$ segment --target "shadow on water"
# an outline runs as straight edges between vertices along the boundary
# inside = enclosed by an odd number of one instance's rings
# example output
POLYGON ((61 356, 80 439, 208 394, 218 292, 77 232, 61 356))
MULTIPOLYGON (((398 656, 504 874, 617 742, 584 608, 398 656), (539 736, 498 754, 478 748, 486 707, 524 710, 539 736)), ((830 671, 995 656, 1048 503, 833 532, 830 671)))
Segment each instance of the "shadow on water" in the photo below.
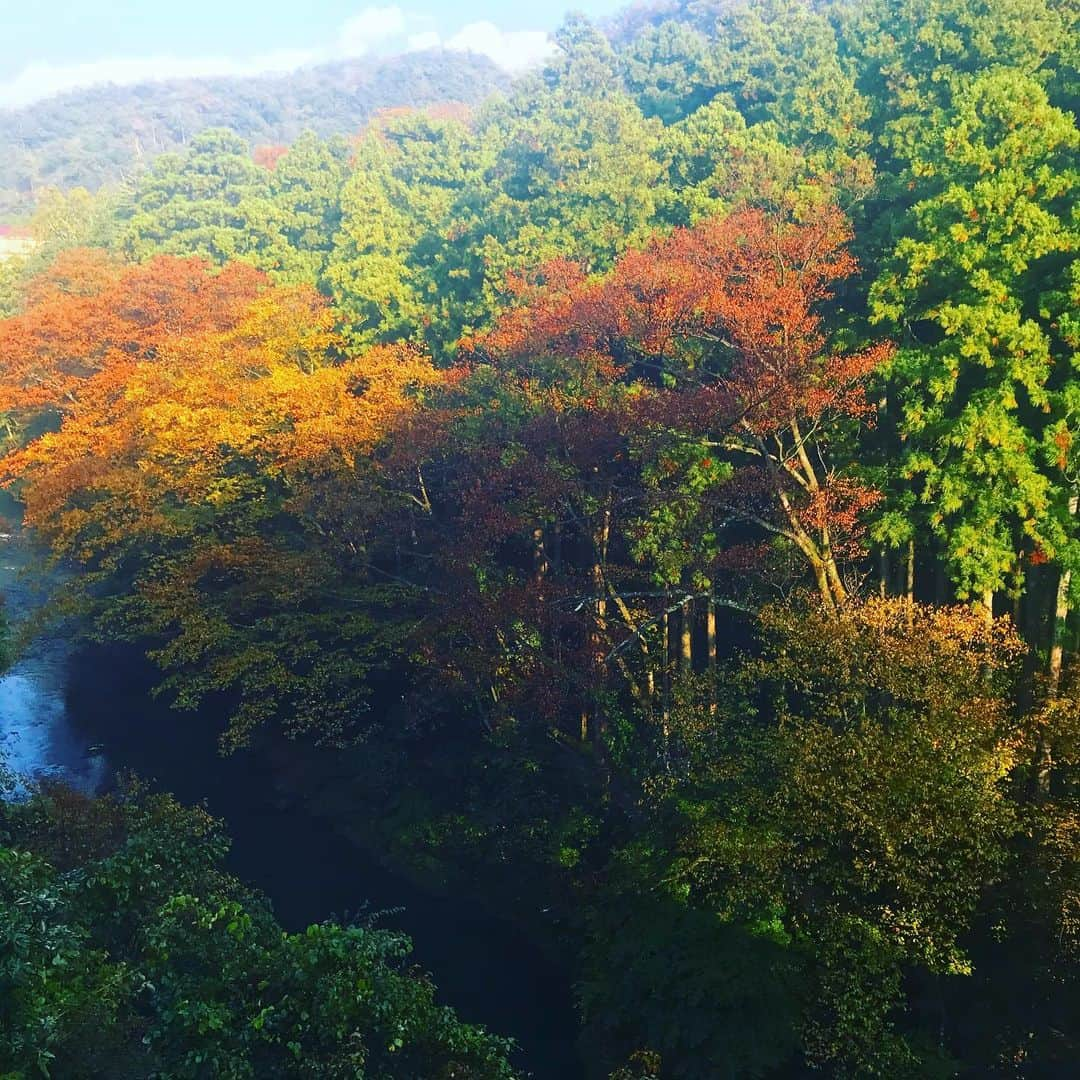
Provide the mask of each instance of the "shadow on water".
POLYGON ((519 1064, 540 1080, 575 1080, 584 1074, 575 1047, 577 1028, 568 976, 513 926, 470 902, 426 893, 409 880, 386 869, 301 807, 282 805, 264 765, 252 753, 223 758, 215 750, 220 721, 212 715, 173 712, 149 696, 153 675, 138 656, 126 651, 97 649, 71 655, 67 662, 66 716, 71 729, 85 741, 104 744, 112 770, 130 769, 187 802, 204 801, 210 811, 224 821, 233 841, 230 869, 268 895, 282 924, 293 931, 329 917, 386 911, 385 925, 405 931, 413 939, 415 963, 432 973, 442 999, 453 1006, 462 1018, 515 1038, 521 1047, 519 1064))

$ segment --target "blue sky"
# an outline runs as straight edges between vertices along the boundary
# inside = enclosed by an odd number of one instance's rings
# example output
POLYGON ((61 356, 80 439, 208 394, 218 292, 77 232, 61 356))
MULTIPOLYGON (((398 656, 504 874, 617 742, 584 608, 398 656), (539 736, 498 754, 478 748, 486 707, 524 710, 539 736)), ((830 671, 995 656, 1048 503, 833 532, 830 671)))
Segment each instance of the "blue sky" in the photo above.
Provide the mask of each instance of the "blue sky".
POLYGON ((0 106, 17 106, 69 87, 108 81, 131 83, 148 78, 190 74, 243 74, 261 70, 281 70, 343 56, 371 56, 434 45, 485 52, 510 69, 525 67, 543 54, 546 33, 557 26, 566 10, 578 10, 595 17, 609 14, 623 6, 624 0, 570 0, 568 6, 495 0, 415 0, 415 4, 385 0, 372 6, 344 0, 51 0, 0 0, 0 106))

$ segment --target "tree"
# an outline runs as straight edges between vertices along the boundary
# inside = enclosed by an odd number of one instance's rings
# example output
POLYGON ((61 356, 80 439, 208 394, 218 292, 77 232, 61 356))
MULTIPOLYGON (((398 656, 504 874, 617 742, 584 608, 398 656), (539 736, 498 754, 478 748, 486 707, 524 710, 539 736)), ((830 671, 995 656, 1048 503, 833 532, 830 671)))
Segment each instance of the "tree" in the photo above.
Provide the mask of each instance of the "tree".
POLYGON ((952 110, 937 121, 931 138, 912 153, 909 184, 923 195, 913 209, 892 258, 870 293, 874 319, 905 330, 905 344, 889 377, 902 415, 900 426, 908 448, 904 472, 929 510, 930 525, 944 546, 948 567, 960 597, 979 596, 989 612, 993 597, 1022 567, 1023 555, 1036 547, 1053 552, 1060 527, 1070 532, 1038 456, 1044 414, 1051 409, 1051 386, 1065 375, 1069 359, 1041 295, 1047 274, 1076 244, 1075 228, 1067 213, 1077 174, 1070 159, 1080 141, 1073 118, 1048 105, 1045 93, 1034 81, 1002 70, 977 77, 958 91, 952 110))
POLYGON ((915 0, 874 0, 870 3, 841 3, 836 9, 844 58, 858 71, 859 87, 873 107, 872 129, 881 142, 904 159, 910 159, 926 136, 924 125, 939 109, 950 109, 953 97, 982 75, 1009 72, 1020 78, 1039 79, 1051 69, 1047 62, 1067 50, 1075 33, 1075 12, 1056 0, 1007 0, 992 4, 974 4, 964 0, 936 0, 930 7, 915 0))
POLYGON ((21 803, 4 803, 0 811, 0 902, 7 946, 0 964, 0 1055, 14 1075, 219 1077, 294 1075, 389 1078, 405 1076, 509 1080, 516 1074, 507 1060, 510 1043, 460 1022, 449 1008, 436 1003, 433 985, 405 966, 412 944, 400 934, 366 925, 317 924, 300 933, 287 933, 275 922, 268 904, 223 870, 228 840, 206 812, 181 806, 170 797, 135 790, 96 801, 54 786, 21 803))
POLYGON ((684 822, 673 867, 666 876, 677 895, 685 887, 691 902, 741 926, 784 929, 790 947, 807 958, 813 981, 802 1026, 803 1045, 810 1061, 833 1062, 842 1076, 924 1076, 947 1061, 953 1033, 944 1014, 934 1017, 938 1037, 929 1040, 905 1016, 923 978, 949 985, 972 972, 964 937, 1005 867, 1018 820, 1004 783, 1018 760, 1020 737, 1007 697, 1022 645, 1003 621, 989 626, 973 611, 876 600, 847 606, 836 616, 785 607, 765 608, 761 617, 763 652, 672 712, 674 776, 658 785, 670 794, 670 811, 684 822))
POLYGON ((694 112, 714 97, 717 90, 708 37, 699 30, 680 21, 671 20, 645 28, 629 42, 619 56, 625 83, 647 117, 655 116, 667 123, 675 122, 694 112))
POLYGON ((872 492, 827 464, 827 448, 846 420, 864 418, 870 409, 864 389, 867 378, 888 356, 888 347, 878 346, 846 354, 828 352, 819 307, 832 296, 833 283, 854 273, 855 263, 845 249, 851 230, 838 210, 825 208, 805 224, 750 209, 679 231, 621 259, 609 275, 593 279, 549 267, 550 282, 524 292, 525 304, 508 314, 483 342, 483 348, 518 363, 562 355, 579 356, 600 380, 621 379, 652 386, 638 410, 638 421, 659 434, 674 430, 679 438, 697 440, 703 454, 724 454, 737 464, 739 476, 719 491, 717 528, 735 519, 789 540, 808 562, 824 604, 833 608, 847 596, 838 565, 839 547, 857 535, 859 514, 875 501, 872 492))
POLYGON ((239 264, 212 276, 199 261, 163 258, 121 273, 113 290, 77 300, 76 317, 68 319, 69 297, 49 300, 5 327, 15 342, 27 341, 26 366, 12 369, 9 409, 60 411, 60 429, 42 434, 3 459, 4 477, 20 484, 26 521, 59 557, 79 559, 85 571, 71 586, 85 603, 111 617, 111 632, 158 637, 157 658, 174 673, 178 701, 191 706, 210 690, 243 689, 232 736, 242 741, 256 724, 278 716, 295 730, 313 727, 337 737, 363 720, 364 665, 393 658, 392 638, 379 638, 371 606, 361 600, 369 561, 363 534, 384 496, 369 455, 396 425, 409 422, 420 392, 440 381, 427 358, 405 347, 379 347, 349 358, 333 329, 334 315, 310 289, 270 288, 258 272, 239 264), (326 597, 349 597, 331 610, 326 597), (343 503, 357 514, 340 519, 343 503), (40 348, 44 326, 49 348, 40 348))
POLYGON ((553 258, 574 258, 596 271, 608 268, 619 253, 643 241, 651 230, 664 164, 659 155, 660 122, 646 119, 618 83, 610 44, 584 20, 571 18, 554 38, 562 50, 542 75, 524 81, 507 101, 493 103, 479 118, 479 134, 486 166, 486 180, 464 238, 483 252, 485 264, 485 297, 489 310, 497 310, 507 272, 535 268, 553 258))
POLYGON ((120 240, 121 249, 130 257, 144 258, 153 253, 198 256, 218 264, 244 255, 250 257, 271 238, 275 222, 268 217, 269 175, 252 161, 248 146, 240 137, 223 129, 211 129, 196 136, 186 154, 167 154, 157 159, 133 191, 128 204, 122 212, 125 224, 120 240))
POLYGON ((282 219, 282 232, 270 249, 263 254, 260 263, 278 281, 288 284, 321 285, 334 238, 341 221, 341 192, 349 169, 351 149, 344 137, 323 141, 307 130, 277 158, 269 181, 269 196, 282 219))
POLYGON ((210 275, 202 260, 159 257, 142 266, 125 267, 100 250, 76 249, 62 254, 49 270, 28 284, 26 311, 0 324, 0 346, 6 361, 0 376, 0 411, 10 414, 79 411, 87 390, 108 394, 134 365, 154 359, 164 342, 192 332, 222 330, 235 324, 240 314, 267 284, 264 276, 249 267, 236 264, 219 275, 210 275))
POLYGON ((841 62, 835 32, 826 15, 806 0, 767 0, 763 3, 706 4, 697 9, 699 19, 713 44, 710 59, 717 92, 729 94, 749 125, 772 121, 785 145, 823 154, 835 164, 844 156, 858 153, 868 139, 863 129, 870 110, 841 62))
POLYGON ((480 179, 475 136, 455 111, 443 116, 433 110, 426 112, 407 111, 376 117, 357 150, 353 171, 341 195, 342 217, 327 276, 336 303, 348 320, 347 334, 358 343, 407 339, 427 343, 437 355, 444 355, 470 320, 479 316, 477 305, 483 278, 482 262, 463 236, 460 201, 469 197, 480 179))

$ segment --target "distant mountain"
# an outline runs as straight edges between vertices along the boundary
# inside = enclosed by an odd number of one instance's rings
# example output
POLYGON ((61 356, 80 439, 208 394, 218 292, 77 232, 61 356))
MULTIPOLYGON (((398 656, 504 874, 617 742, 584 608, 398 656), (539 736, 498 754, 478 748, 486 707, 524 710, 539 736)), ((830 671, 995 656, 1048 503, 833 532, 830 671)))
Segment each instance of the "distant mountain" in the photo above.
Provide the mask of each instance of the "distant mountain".
POLYGON ((34 191, 44 186, 97 188, 133 172, 154 155, 183 145, 194 134, 208 127, 227 126, 255 145, 290 142, 306 128, 323 135, 356 132, 374 112, 387 107, 426 105, 446 101, 475 103, 509 84, 509 76, 486 57, 464 52, 435 50, 379 60, 356 60, 326 64, 289 73, 242 78, 200 78, 122 86, 111 85, 70 92, 18 109, 0 109, 0 220, 16 218, 31 208, 34 191))

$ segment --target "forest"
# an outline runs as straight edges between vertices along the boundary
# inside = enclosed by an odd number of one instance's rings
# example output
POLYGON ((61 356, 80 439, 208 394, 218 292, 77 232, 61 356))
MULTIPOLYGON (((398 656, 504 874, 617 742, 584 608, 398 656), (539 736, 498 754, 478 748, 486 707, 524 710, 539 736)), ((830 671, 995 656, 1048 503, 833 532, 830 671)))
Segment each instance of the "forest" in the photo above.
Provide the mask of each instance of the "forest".
POLYGON ((508 85, 507 76, 489 60, 476 54, 436 50, 388 58, 324 63, 283 75, 181 79, 127 86, 106 85, 75 90, 19 108, 0 108, 0 218, 21 219, 31 214, 41 189, 84 187, 92 190, 133 180, 159 153, 179 149, 206 127, 226 126, 254 147, 293 141, 308 129, 323 136, 356 134, 378 109, 437 104, 446 101, 477 103, 489 94, 508 85))
MULTIPOLYGON (((568 15, 551 62, 483 101, 381 109, 357 133, 308 132, 253 152, 247 132, 209 127, 120 185, 41 191, 31 225, 38 247, 0 264, 0 481, 17 496, 43 565, 61 569, 48 614, 91 640, 137 647, 160 671, 160 693, 179 710, 221 709, 220 753, 246 756, 285 737, 325 764, 310 794, 390 863, 507 912, 570 964, 589 1079, 1068 1077, 1080 1064, 1080 10, 1071 0, 667 0, 599 24, 568 15)), ((377 922, 327 923, 294 935, 221 863, 228 843, 212 818, 136 781, 94 800, 51 785, 0 807, 0 1076, 511 1078, 530 1074, 505 1038, 459 1020, 408 962, 408 941, 377 922)))

